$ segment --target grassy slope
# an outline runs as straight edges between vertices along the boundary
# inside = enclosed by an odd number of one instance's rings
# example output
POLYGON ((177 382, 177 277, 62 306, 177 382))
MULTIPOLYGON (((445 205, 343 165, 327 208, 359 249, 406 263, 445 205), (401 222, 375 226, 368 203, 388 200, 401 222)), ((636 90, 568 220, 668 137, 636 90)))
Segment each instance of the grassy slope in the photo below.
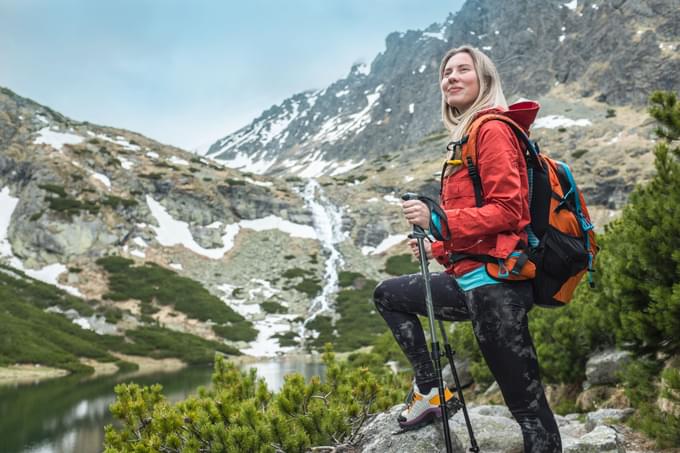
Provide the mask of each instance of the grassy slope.
POLYGON ((251 323, 234 311, 218 298, 210 293, 198 282, 152 263, 146 263, 140 266, 133 266, 133 260, 115 256, 109 256, 96 261, 109 273, 109 293, 103 297, 113 300, 123 300, 134 299, 142 301, 142 311, 148 313, 156 310, 151 306, 152 302, 162 305, 170 305, 192 318, 204 321, 210 320, 218 324, 213 327, 215 333, 229 340, 237 340, 249 341, 254 340, 257 334, 251 323))
POLYGON ((78 372, 91 371, 90 367, 80 364, 79 357, 86 357, 105 362, 117 361, 110 351, 142 355, 158 358, 167 357, 177 357, 189 363, 211 363, 215 350, 228 354, 239 354, 235 349, 191 335, 175 332, 156 326, 146 326, 126 333, 126 337, 101 335, 82 329, 61 315, 44 311, 48 307, 57 306, 64 310, 71 308, 86 316, 93 313, 93 308, 80 299, 76 298, 53 286, 34 280, 20 272, 5 266, 0 266, 0 349, 0 366, 16 363, 38 363, 78 372))

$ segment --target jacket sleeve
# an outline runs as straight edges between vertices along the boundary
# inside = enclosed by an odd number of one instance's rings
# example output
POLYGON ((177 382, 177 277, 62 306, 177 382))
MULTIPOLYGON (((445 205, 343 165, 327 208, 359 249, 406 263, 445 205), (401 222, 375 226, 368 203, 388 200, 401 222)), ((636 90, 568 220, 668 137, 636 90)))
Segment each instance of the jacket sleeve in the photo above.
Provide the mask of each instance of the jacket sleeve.
POLYGON ((452 233, 452 241, 455 249, 456 240, 466 239, 468 243, 472 240, 506 231, 512 231, 516 229, 521 220, 523 207, 521 178, 518 159, 523 159, 517 139, 507 125, 497 121, 488 121, 479 130, 477 166, 482 184, 484 204, 481 208, 471 207, 446 210, 448 224, 452 233))
POLYGON ((445 249, 444 243, 441 241, 436 241, 432 243, 432 250, 433 258, 440 264, 447 267, 449 263, 449 253, 445 249))

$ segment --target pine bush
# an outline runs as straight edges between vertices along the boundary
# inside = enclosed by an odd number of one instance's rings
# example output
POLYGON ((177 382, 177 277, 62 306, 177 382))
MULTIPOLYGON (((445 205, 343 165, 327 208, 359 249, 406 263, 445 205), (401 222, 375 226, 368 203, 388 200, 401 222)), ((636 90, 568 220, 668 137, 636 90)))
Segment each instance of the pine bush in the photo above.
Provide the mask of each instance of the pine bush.
POLYGON ((115 387, 117 398, 110 408, 122 427, 106 426, 105 452, 185 451, 198 452, 304 452, 315 446, 334 446, 351 444, 370 414, 385 410, 401 400, 409 384, 408 379, 395 375, 386 367, 370 370, 362 367, 352 367, 346 362, 337 362, 328 344, 323 359, 326 366, 326 378, 313 377, 307 383, 300 374, 287 375, 279 393, 271 393, 262 379, 258 379, 253 368, 248 372, 241 371, 221 357, 216 358, 211 388, 200 388, 198 394, 172 406, 163 396, 161 385, 142 387, 136 384, 121 384, 115 387))

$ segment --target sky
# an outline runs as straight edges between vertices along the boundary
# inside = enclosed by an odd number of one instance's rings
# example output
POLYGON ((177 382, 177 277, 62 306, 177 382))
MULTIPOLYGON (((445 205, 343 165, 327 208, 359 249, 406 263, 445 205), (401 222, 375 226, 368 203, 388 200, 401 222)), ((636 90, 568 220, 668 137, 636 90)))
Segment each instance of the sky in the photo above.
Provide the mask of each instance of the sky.
POLYGON ((136 131, 161 142, 191 149, 208 144, 246 125, 266 109, 301 91, 325 87, 348 74, 353 63, 370 63, 377 54, 385 49, 385 38, 391 32, 425 28, 435 22, 443 22, 450 12, 459 10, 464 0, 183 0, 0 0, 0 85, 75 119, 136 131))

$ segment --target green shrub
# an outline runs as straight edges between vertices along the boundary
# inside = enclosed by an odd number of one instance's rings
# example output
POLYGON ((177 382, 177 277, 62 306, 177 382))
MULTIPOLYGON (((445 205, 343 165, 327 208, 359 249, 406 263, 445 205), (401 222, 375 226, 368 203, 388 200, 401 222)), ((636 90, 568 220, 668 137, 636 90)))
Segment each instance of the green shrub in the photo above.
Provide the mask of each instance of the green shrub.
POLYGON ((287 269, 282 275, 284 278, 291 279, 299 277, 305 277, 311 274, 311 272, 300 268, 290 268, 292 269, 287 269))
POLYGON ((573 151, 571 155, 572 158, 574 159, 578 159, 588 152, 590 150, 586 149, 578 149, 574 151, 573 151))
POLYGON ((137 200, 133 199, 127 199, 111 195, 106 195, 104 199, 100 201, 102 205, 109 206, 115 209, 119 206, 126 208, 138 205, 137 200))
POLYGON ((59 197, 64 198, 68 197, 68 195, 63 187, 63 186, 52 184, 40 184, 38 187, 48 192, 55 194, 59 197))
POLYGON ((331 316, 318 315, 311 321, 307 322, 305 326, 307 330, 314 330, 319 334, 316 338, 306 343, 308 347, 312 347, 319 350, 324 344, 328 343, 335 344, 337 339, 335 335, 331 316))
POLYGON ((339 285, 342 289, 350 286, 354 286, 356 281, 361 279, 365 280, 365 277, 361 274, 356 272, 342 271, 338 274, 339 280, 339 285))
POLYGON ((299 452, 308 451, 314 446, 346 444, 352 442, 370 414, 387 409, 402 399, 408 384, 407 379, 396 376, 384 368, 374 372, 362 367, 354 367, 345 362, 337 362, 330 351, 323 355, 327 373, 324 381, 315 376, 307 382, 298 374, 288 375, 279 393, 272 394, 261 379, 257 380, 254 369, 248 373, 240 371, 233 365, 220 358, 216 361, 212 387, 201 389, 197 395, 175 405, 169 404, 161 393, 161 386, 141 387, 135 384, 119 385, 115 389, 117 397, 110 410, 121 423, 117 428, 106 426, 105 452, 168 451, 198 451, 299 452))
POLYGON ((296 332, 291 331, 287 332, 274 334, 272 337, 278 339, 279 345, 282 347, 294 347, 299 345, 299 336, 296 332))
POLYGON ((158 180, 163 179, 164 175, 165 174, 159 173, 154 172, 152 173, 145 173, 137 175, 140 176, 138 177, 154 180, 158 180))
POLYGON ((391 275, 397 276, 421 272, 419 264, 415 262, 413 256, 409 254, 402 254, 389 257, 385 264, 385 272, 391 275))
POLYGON ((240 355, 239 351, 231 347, 218 342, 206 340, 190 334, 178 332, 156 326, 145 326, 138 329, 127 331, 126 336, 133 343, 124 343, 117 348, 125 354, 142 355, 159 359, 163 358, 176 357, 190 364, 205 364, 213 362, 215 351, 231 355, 240 355))
POLYGON ((605 117, 608 118, 616 117, 616 111, 617 110, 609 108, 611 109, 607 109, 607 111, 605 117))
POLYGON ((451 344, 454 350, 459 357, 470 360, 470 371, 475 382, 483 387, 489 385, 494 382, 493 376, 488 368, 479 348, 474 334, 471 322, 456 322, 454 325, 454 330, 450 337, 451 344))
POLYGON ((302 281, 294 286, 296 290, 306 294, 310 297, 316 296, 322 289, 320 284, 320 280, 316 278, 304 278, 302 281))
POLYGON ((104 308, 103 313, 107 322, 113 324, 117 323, 118 321, 122 320, 123 316, 123 311, 119 308, 112 306, 104 308))
POLYGON ((307 323, 306 327, 318 331, 320 336, 307 342, 309 347, 320 349, 326 342, 332 342, 335 349, 342 352, 351 351, 361 347, 372 345, 378 336, 389 329, 383 319, 376 311, 372 297, 376 282, 372 280, 365 280, 360 288, 350 288, 339 291, 336 298, 336 311, 338 318, 334 323, 331 317, 318 316, 312 321, 307 323))
POLYGON ((264 312, 270 314, 288 313, 288 309, 282 305, 276 302, 272 301, 263 301, 260 305, 264 312))
POLYGON ((96 203, 88 201, 82 201, 72 198, 56 198, 48 198, 49 208, 55 211, 61 212, 68 215, 72 215, 77 214, 81 211, 87 211, 93 214, 98 213, 99 207, 96 203))
POLYGON ((163 161, 157 161, 154 163, 156 167, 168 168, 174 171, 180 171, 180 168, 176 166, 163 161))
POLYGON ((662 364, 656 361, 642 358, 631 362, 623 373, 626 395, 637 410, 628 423, 634 428, 642 431, 656 440, 657 448, 671 448, 680 444, 680 416, 660 411, 657 405, 657 398, 661 396, 670 400, 677 408, 680 404, 680 371, 670 367, 661 372, 662 364), (659 396, 659 376, 663 379, 667 386, 663 394, 659 396))
POLYGON ((340 317, 334 325, 339 337, 335 345, 338 351, 351 351, 361 347, 371 345, 379 335, 388 330, 386 323, 376 310, 373 300, 373 292, 377 282, 370 280, 365 280, 360 288, 343 289, 338 292, 336 299, 336 310, 340 317))
POLYGON ((257 330, 253 328, 251 324, 242 322, 228 325, 214 325, 213 330, 217 335, 225 339, 233 341, 253 341, 257 336, 257 330))

